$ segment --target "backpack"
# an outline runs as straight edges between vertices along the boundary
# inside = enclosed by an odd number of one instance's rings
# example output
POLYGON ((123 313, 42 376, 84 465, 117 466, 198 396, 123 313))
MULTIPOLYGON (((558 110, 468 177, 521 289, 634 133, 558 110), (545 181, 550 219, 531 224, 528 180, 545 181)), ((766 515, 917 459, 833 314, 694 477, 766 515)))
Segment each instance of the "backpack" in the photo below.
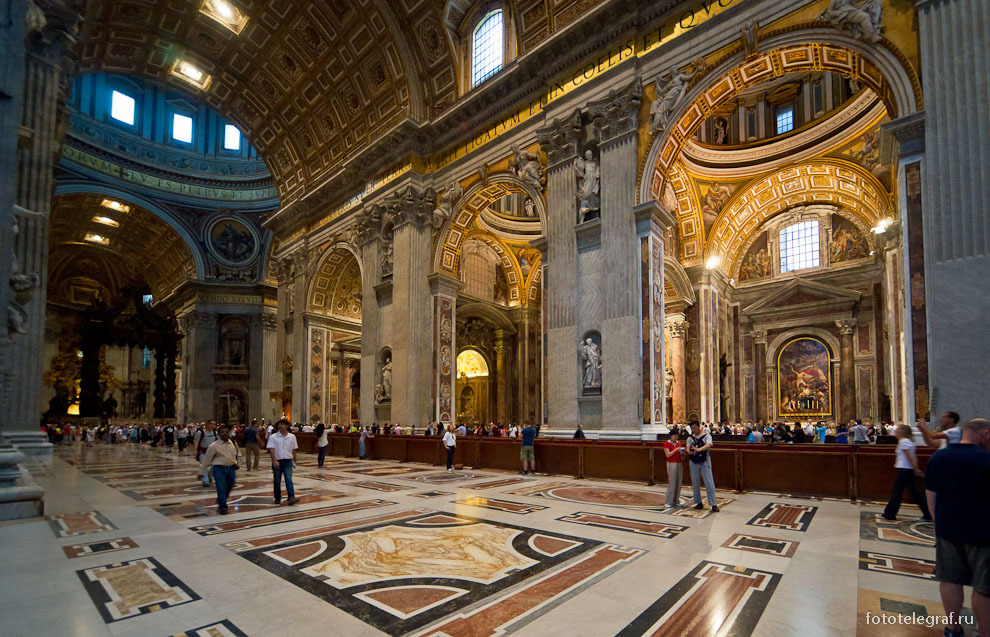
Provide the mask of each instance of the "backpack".
MULTIPOLYGON (((691 462, 698 464, 705 463, 708 457, 708 450, 702 451, 692 451, 689 457, 691 462)), ((690 436, 690 438, 693 442, 692 449, 702 446, 704 446, 704 433, 700 437, 690 436)))

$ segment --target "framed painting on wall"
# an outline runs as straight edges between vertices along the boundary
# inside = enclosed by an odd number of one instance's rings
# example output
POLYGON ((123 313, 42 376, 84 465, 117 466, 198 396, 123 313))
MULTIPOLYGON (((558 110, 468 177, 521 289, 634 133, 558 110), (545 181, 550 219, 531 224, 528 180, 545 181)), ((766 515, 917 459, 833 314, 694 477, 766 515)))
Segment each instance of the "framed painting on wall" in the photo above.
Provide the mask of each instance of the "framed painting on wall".
POLYGON ((780 418, 785 419, 819 418, 832 416, 832 378, 829 349, 823 341, 810 337, 799 337, 790 340, 782 346, 777 355, 777 412, 780 418))

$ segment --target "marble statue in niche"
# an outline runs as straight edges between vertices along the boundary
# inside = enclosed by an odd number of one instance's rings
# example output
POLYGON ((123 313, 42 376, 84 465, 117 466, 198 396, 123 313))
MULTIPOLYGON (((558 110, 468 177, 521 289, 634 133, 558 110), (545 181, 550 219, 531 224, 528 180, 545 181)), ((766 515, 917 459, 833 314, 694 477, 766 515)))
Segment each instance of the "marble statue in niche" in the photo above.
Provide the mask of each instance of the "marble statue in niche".
POLYGON ((535 203, 532 199, 527 197, 523 205, 526 218, 527 217, 536 217, 535 203))
POLYGON ((715 145, 725 145, 728 140, 728 135, 727 131, 728 127, 728 120, 724 117, 717 117, 714 121, 714 130, 712 143, 715 145))
POLYGON ((838 29, 847 31, 857 38, 873 43, 878 42, 882 37, 882 0, 830 0, 829 4, 825 11, 819 16, 818 20, 828 22, 838 29))
POLYGON ((391 399, 392 379, 392 361, 390 357, 386 359, 381 371, 382 401, 387 401, 391 399))
POLYGON ((580 354, 583 365, 583 374, 582 381, 583 393, 588 394, 596 394, 601 392, 602 382, 602 359, 600 346, 596 341, 594 335, 589 335, 579 346, 580 354))
POLYGON ((385 246, 381 259, 381 271, 382 277, 388 277, 392 275, 393 271, 393 246, 391 242, 387 242, 385 246))
POLYGON ((665 371, 665 396, 669 398, 673 396, 673 383, 675 378, 675 374, 673 370, 668 366, 665 371))
POLYGON ((538 156, 531 153, 525 149, 521 149, 517 146, 512 146, 513 157, 510 164, 513 173, 517 178, 531 186, 538 191, 542 190, 545 180, 543 168, 539 160, 538 156))
POLYGON ((691 81, 707 72, 710 68, 704 58, 700 57, 680 69, 672 68, 660 74, 655 81, 656 98, 651 106, 650 115, 650 124, 651 134, 656 134, 665 131, 669 124, 670 117, 683 98, 691 81))
POLYGON ((583 158, 578 158, 575 163, 575 169, 578 181, 579 214, 582 222, 600 217, 600 167, 595 158, 591 149, 585 151, 583 158))

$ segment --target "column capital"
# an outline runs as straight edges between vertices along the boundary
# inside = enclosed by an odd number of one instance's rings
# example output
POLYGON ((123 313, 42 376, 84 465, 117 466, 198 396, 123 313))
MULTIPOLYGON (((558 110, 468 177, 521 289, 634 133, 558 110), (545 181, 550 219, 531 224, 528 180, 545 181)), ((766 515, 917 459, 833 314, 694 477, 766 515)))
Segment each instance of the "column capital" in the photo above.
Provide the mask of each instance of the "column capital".
POLYGON ((924 110, 888 122, 882 126, 883 130, 892 135, 899 143, 901 157, 922 153, 925 151, 925 123, 926 119, 924 110))
POLYGON ((854 332, 858 321, 854 318, 852 319, 835 320, 835 326, 839 329, 840 335, 847 336, 851 336, 854 332))
POLYGON ((580 112, 576 109, 573 114, 564 119, 556 119, 550 126, 537 130, 537 139, 543 152, 547 153, 548 161, 548 167, 552 167, 577 156, 580 134, 583 129, 581 122, 580 112))
POLYGON ((645 230, 644 225, 650 223, 656 224, 663 232, 674 226, 676 222, 674 215, 669 212, 659 201, 653 200, 638 205, 633 208, 637 226, 637 231, 642 232, 645 230))
POLYGON ((767 330, 753 330, 752 333, 754 339, 754 343, 765 346, 767 343, 767 338, 768 334, 767 330))
POLYGON ((432 296, 444 296, 455 297, 463 288, 465 284, 458 279, 442 273, 435 273, 428 276, 428 280, 432 296))
POLYGON ((601 133, 602 142, 608 142, 620 136, 636 131, 638 124, 638 115, 642 101, 643 91, 641 80, 637 78, 629 85, 622 89, 610 91, 604 99, 591 102, 588 106, 590 115, 595 126, 601 133))
POLYGON ((665 315, 665 325, 670 332, 672 338, 685 338, 689 323, 683 313, 671 313, 665 315))

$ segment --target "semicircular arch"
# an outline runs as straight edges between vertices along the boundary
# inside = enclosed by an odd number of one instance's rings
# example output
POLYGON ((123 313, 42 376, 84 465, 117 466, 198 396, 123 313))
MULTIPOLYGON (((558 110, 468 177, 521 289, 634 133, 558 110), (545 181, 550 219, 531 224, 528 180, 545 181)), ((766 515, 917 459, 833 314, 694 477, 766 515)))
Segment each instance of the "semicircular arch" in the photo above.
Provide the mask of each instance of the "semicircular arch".
POLYGON ((308 305, 310 310, 353 321, 360 321, 362 308, 362 266, 360 258, 351 245, 345 242, 338 242, 325 251, 320 259, 308 295, 308 305))
POLYGON ((904 57, 885 41, 878 45, 865 43, 835 29, 812 27, 771 36, 760 41, 761 53, 746 59, 744 51, 737 52, 719 63, 687 92, 680 106, 675 108, 663 133, 656 136, 646 157, 640 181, 639 201, 658 200, 685 143, 704 121, 741 91, 786 74, 809 71, 830 71, 855 79, 872 90, 883 99, 891 118, 906 116, 922 108, 923 98, 917 74, 904 57))

